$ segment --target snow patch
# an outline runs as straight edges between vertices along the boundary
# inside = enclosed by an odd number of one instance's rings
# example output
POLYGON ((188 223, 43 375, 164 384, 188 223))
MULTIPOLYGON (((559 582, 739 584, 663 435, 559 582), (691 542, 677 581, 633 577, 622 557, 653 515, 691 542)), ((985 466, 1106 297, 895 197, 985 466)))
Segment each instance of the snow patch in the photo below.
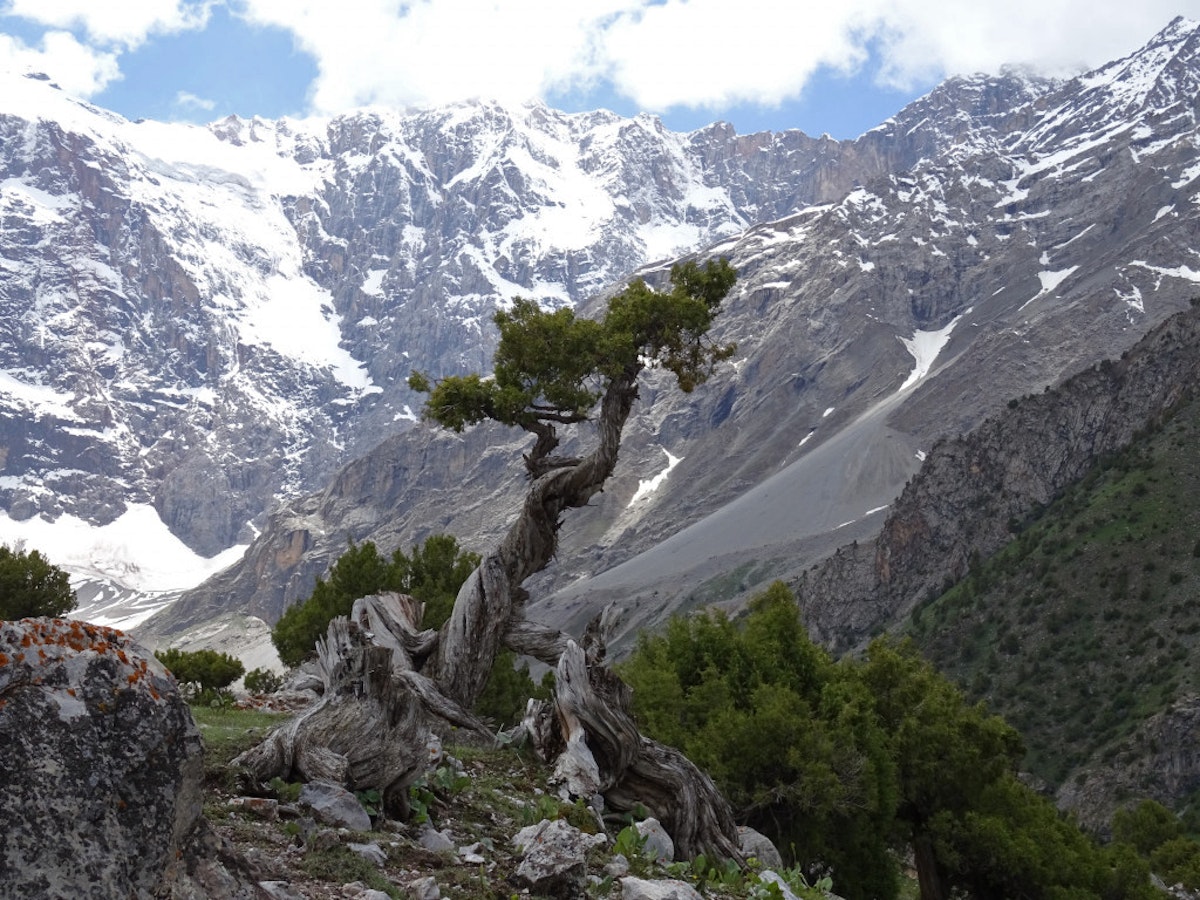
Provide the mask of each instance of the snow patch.
POLYGON ((1022 310, 1031 303, 1053 292, 1080 267, 1074 266, 1067 269, 1054 271, 1042 271, 1037 274, 1042 287, 1039 292, 1019 307, 1018 311, 1022 310))
POLYGON ((653 493, 665 482, 671 471, 683 458, 674 456, 668 451, 662 448, 667 458, 666 467, 656 475, 649 479, 641 479, 637 490, 630 501, 627 508, 632 507, 641 499, 653 493))
POLYGON ((209 559, 199 556, 169 531, 151 505, 131 505, 119 518, 104 526, 96 526, 67 513, 52 522, 37 517, 22 521, 12 520, 6 511, 0 511, 0 542, 14 547, 36 549, 51 562, 65 570, 76 579, 100 579, 129 590, 149 593, 184 590, 193 587, 240 559, 247 545, 234 546, 209 559))
POLYGON ((953 330, 960 320, 972 310, 968 310, 956 317, 942 329, 935 331, 915 331, 911 338, 898 337, 915 360, 915 365, 908 377, 898 390, 902 392, 915 385, 928 374, 941 351, 949 340, 953 330))

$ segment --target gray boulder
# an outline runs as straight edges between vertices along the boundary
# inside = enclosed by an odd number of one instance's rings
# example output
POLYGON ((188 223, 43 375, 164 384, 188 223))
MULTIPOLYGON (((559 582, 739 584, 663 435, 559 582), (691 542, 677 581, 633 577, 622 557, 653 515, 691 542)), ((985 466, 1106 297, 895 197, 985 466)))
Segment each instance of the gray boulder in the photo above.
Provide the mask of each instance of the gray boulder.
POLYGON ((354 831, 368 831, 371 827, 371 818, 353 793, 340 785, 319 780, 306 783, 301 790, 298 801, 301 806, 311 809, 314 816, 318 821, 336 827, 344 827, 354 831))
POLYGON ((670 836, 657 819, 650 817, 636 823, 635 828, 644 840, 643 854, 659 863, 668 863, 674 861, 674 844, 670 836))
POLYGON ((602 835, 588 835, 563 820, 544 820, 539 824, 522 829, 513 839, 513 843, 525 854, 512 879, 518 887, 528 889, 535 894, 556 897, 572 897, 581 894, 586 875, 586 855, 591 848, 604 844, 607 839, 602 835))
POLYGON ((771 840, 764 835, 749 826, 737 826, 737 833, 740 850, 746 858, 755 858, 764 868, 777 868, 783 865, 781 854, 771 840))
POLYGON ((147 652, 120 631, 73 621, 35 618, 0 622, 0 780, 0 821, 4 822, 4 839, 0 844, 0 883, 6 896, 93 898, 256 898, 266 896, 254 882, 245 863, 221 841, 201 815, 202 747, 200 735, 171 675, 147 652))
POLYGON ((701 896, 697 890, 686 882, 672 879, 649 880, 628 876, 620 880, 623 900, 701 900, 701 896))

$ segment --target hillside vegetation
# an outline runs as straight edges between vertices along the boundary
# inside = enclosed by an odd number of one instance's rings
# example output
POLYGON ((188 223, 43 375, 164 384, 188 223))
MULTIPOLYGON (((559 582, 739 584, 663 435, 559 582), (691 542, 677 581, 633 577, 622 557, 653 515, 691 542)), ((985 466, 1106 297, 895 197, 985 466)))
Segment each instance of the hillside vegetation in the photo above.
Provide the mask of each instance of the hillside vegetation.
POLYGON ((1136 730, 1148 718, 1200 689, 1195 663, 1200 632, 1200 465, 1195 453, 1200 427, 1200 401, 1191 395, 1180 402, 1157 428, 1139 435, 1127 449, 1102 460, 1059 499, 1024 523, 1009 522, 1017 538, 989 559, 972 558, 969 574, 951 589, 916 606, 906 627, 924 653, 974 699, 981 699, 1019 728, 1030 749, 1023 766, 1057 787, 1096 764, 1129 762, 1119 754, 1137 754, 1136 730))

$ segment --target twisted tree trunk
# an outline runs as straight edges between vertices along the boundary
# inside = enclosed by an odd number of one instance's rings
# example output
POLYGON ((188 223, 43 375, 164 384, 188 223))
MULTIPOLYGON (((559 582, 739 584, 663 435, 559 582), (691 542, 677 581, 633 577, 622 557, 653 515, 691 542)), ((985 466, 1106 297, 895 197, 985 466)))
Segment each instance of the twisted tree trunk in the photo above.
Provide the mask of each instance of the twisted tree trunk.
POLYGON ((629 711, 631 690, 616 674, 602 664, 604 650, 599 628, 584 638, 588 651, 569 641, 556 667, 555 695, 552 702, 531 704, 524 723, 540 759, 555 764, 554 778, 570 797, 588 797, 600 793, 610 807, 622 812, 644 807, 671 834, 678 855, 691 859, 701 853, 711 858, 743 861, 732 811, 709 777, 678 750, 641 736, 629 711))
MULTIPOLYGON (((547 566, 554 556, 563 511, 584 506, 602 487, 616 465, 623 428, 637 396, 636 378, 641 367, 612 380, 603 396, 597 424, 597 446, 584 458, 558 459, 550 455, 557 444, 552 426, 544 426, 533 451, 524 461, 533 480, 520 515, 498 545, 484 557, 479 567, 459 591, 452 615, 443 627, 434 678, 446 694, 465 707, 473 706, 484 686, 498 652, 506 642, 522 653, 543 649, 541 642, 529 643, 529 627, 522 615, 527 594, 521 584, 547 566)), ((533 655, 553 666, 558 655, 548 658, 540 652, 533 655)))
POLYGON ((557 442, 552 425, 538 424, 538 441, 525 462, 532 482, 520 515, 506 534, 459 590, 452 614, 439 633, 419 630, 421 607, 410 598, 386 594, 357 601, 350 619, 335 619, 318 649, 325 694, 321 703, 236 760, 263 783, 273 777, 335 780, 357 789, 377 788, 390 815, 407 815, 407 789, 441 754, 436 734, 442 722, 485 731, 468 712, 481 694, 498 653, 505 646, 556 666, 557 684, 554 702, 532 707, 525 723, 545 761, 557 760, 555 773, 569 795, 603 794, 612 807, 626 811, 644 805, 671 834, 680 855, 741 859, 731 810, 709 779, 680 752, 642 737, 629 714, 629 689, 603 665, 603 627, 589 628, 587 655, 569 636, 524 620, 525 579, 545 568, 554 556, 563 511, 584 506, 602 487, 615 468, 622 431, 637 395, 638 366, 611 380, 601 402, 596 449, 582 458, 553 457, 557 442))

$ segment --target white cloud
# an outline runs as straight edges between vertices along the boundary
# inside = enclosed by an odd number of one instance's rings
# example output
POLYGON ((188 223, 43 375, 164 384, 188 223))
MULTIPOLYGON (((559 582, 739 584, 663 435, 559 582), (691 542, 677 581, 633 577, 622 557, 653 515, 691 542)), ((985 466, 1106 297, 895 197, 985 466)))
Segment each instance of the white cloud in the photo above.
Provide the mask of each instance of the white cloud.
POLYGON ((168 33, 203 27, 216 0, 123 0, 106 3, 95 0, 9 0, 5 13, 58 29, 83 29, 92 43, 104 45, 118 45, 129 48, 136 47, 153 34, 168 33))
POLYGON ((240 0, 239 10, 251 23, 285 27, 317 62, 320 73, 309 94, 314 111, 331 112, 373 103, 421 106, 474 97, 522 100, 605 81, 642 108, 660 111, 679 106, 719 108, 743 101, 769 106, 799 97, 818 68, 855 72, 874 51, 882 82, 907 86, 936 81, 949 74, 997 71, 1004 64, 1024 65, 1051 74, 1073 73, 1132 51, 1180 12, 1200 19, 1200 0, 986 0, 949 4, 941 0, 741 0, 733 7, 725 0, 599 0, 587 4, 557 0, 341 0, 240 0))
POLYGON ((214 100, 201 97, 193 93, 181 90, 176 93, 175 100, 175 104, 181 107, 211 111, 217 106, 214 100))
POLYGON ((593 79, 604 73, 597 46, 604 20, 637 0, 597 0, 585 4, 558 0, 416 0, 401 7, 393 0, 344 0, 335 6, 321 0, 244 0, 244 15, 254 24, 279 26, 293 31, 299 46, 313 55, 321 72, 310 97, 316 111, 330 112, 365 104, 426 105, 477 97, 524 101, 593 79))
POLYGON ((18 39, 5 34, 0 34, 0 57, 4 68, 19 72, 33 72, 44 73, 69 93, 78 96, 92 96, 114 80, 121 78, 116 55, 81 44, 71 33, 51 30, 43 36, 40 47, 30 47, 18 39))

